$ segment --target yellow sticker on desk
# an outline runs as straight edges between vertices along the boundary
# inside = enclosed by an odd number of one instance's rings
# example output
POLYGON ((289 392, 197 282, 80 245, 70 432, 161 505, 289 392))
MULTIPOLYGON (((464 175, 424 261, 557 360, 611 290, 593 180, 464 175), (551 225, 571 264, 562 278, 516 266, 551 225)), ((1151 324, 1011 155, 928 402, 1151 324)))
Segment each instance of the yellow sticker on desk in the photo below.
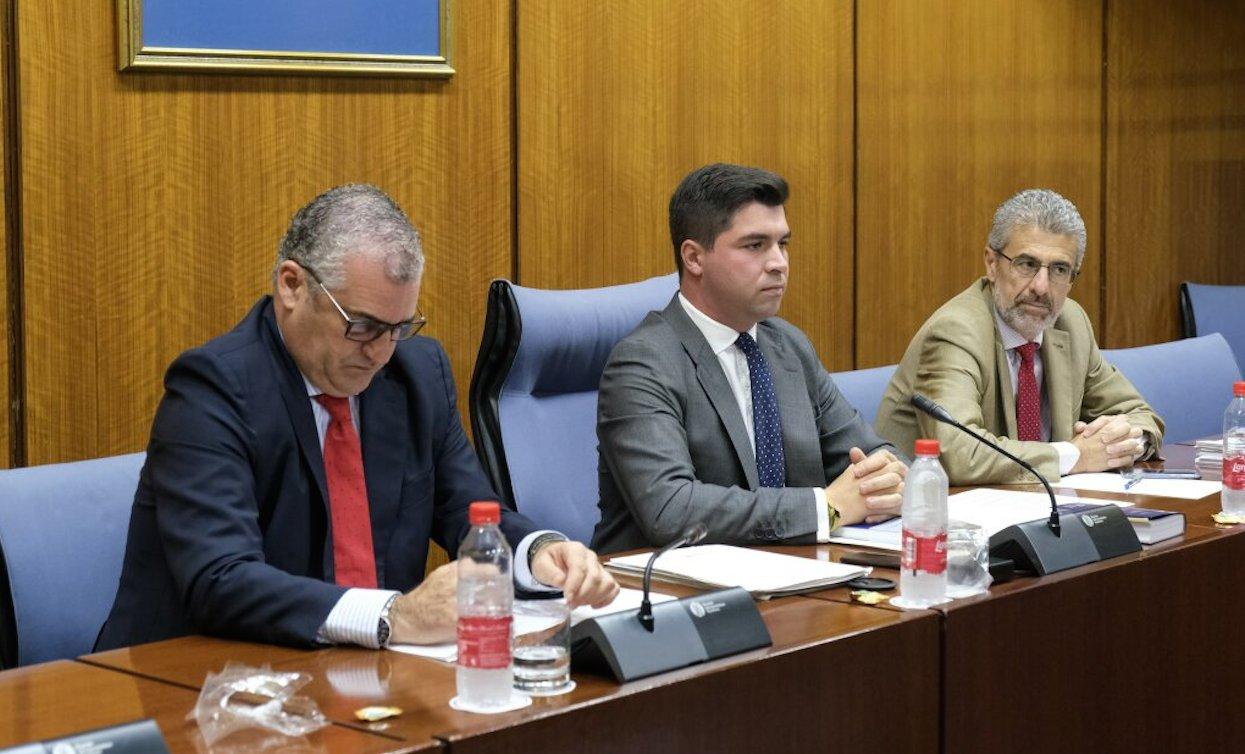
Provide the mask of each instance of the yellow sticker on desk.
POLYGON ((402 709, 395 707, 370 706, 356 710, 354 714, 357 719, 364 722, 376 722, 398 716, 404 713, 402 709))
POLYGON ((857 601, 867 605, 875 605, 883 601, 887 601, 889 597, 878 592, 867 590, 857 590, 851 592, 852 597, 857 601))
POLYGON ((1222 525, 1229 525, 1245 523, 1245 516, 1237 514, 1230 514, 1222 511, 1215 513, 1212 517, 1216 523, 1222 525))

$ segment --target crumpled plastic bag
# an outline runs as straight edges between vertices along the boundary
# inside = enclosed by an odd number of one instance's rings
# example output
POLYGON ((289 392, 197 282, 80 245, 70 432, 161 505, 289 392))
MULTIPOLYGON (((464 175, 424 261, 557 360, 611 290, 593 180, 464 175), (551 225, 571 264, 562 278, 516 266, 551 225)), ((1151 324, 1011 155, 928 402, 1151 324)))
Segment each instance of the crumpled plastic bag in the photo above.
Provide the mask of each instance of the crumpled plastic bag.
POLYGON ((275 672, 266 666, 257 668, 239 663, 229 663, 221 672, 208 674, 194 709, 188 717, 196 720, 206 744, 210 746, 240 729, 261 728, 292 737, 303 736, 327 726, 329 722, 312 699, 294 694, 311 680, 311 675, 293 672, 275 672))

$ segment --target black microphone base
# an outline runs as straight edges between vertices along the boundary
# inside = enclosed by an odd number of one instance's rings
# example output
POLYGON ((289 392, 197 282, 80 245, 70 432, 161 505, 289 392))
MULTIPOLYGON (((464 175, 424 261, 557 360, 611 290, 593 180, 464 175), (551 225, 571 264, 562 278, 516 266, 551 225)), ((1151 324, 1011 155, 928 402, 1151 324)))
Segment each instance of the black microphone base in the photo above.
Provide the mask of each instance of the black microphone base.
POLYGON ((637 610, 625 611, 584 620, 572 629, 572 663, 576 669, 614 677, 620 683, 727 656, 772 645, 772 640, 751 595, 744 589, 737 587, 660 603, 652 605, 653 631, 649 631, 639 622, 637 610))
POLYGON ((990 538, 990 554, 995 557, 1012 559, 1017 571, 1043 575, 1140 551, 1141 545, 1131 524, 1118 506, 1105 505, 1078 513, 1065 513, 1060 516, 1061 536, 1057 537, 1050 530, 1046 519, 1010 526, 1000 531, 990 538))

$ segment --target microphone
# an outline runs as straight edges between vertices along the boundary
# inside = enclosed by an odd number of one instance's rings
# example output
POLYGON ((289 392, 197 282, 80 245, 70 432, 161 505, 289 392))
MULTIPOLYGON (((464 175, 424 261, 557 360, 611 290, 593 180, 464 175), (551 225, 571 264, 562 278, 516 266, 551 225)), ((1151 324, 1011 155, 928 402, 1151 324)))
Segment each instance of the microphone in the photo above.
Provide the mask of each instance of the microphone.
POLYGON ((651 556, 646 565, 643 578, 643 598, 637 617, 643 628, 651 634, 654 630, 654 621, 650 599, 651 577, 655 562, 658 558, 671 550, 684 546, 694 544, 702 540, 707 535, 707 530, 704 524, 698 522, 687 528, 679 538, 669 543, 657 551, 651 556))
POLYGON ((920 393, 914 393, 909 400, 913 406, 940 422, 953 426, 1023 467, 1039 480, 1049 495, 1051 510, 1047 526, 1056 538, 1061 536, 1060 518, 1055 496, 1049 482, 1028 463, 966 427, 955 419, 945 408, 920 393))

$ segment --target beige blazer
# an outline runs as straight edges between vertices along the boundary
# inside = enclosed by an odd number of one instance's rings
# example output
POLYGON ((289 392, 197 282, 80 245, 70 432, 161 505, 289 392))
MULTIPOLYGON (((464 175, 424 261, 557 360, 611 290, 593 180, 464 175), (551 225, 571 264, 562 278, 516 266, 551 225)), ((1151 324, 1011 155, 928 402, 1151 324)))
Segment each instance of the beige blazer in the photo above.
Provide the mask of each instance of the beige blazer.
MULTIPOLYGON (((914 336, 884 395, 875 424, 878 433, 906 453, 911 453, 916 438, 935 438, 941 442, 943 464, 953 484, 1033 483, 1031 475, 1009 460, 952 427, 934 421, 910 405, 910 396, 918 391, 944 406, 957 419, 1033 465, 1050 480, 1059 478, 1058 453, 1050 443, 1014 441, 1017 433, 1014 391, 1007 360, 995 322, 992 286, 984 277, 938 309, 914 336)), ((1124 414, 1147 435, 1147 457, 1153 456, 1161 444, 1164 424, 1124 375, 1101 357, 1088 316, 1078 304, 1068 299, 1055 323, 1045 331, 1040 351, 1044 370, 1043 400, 1049 403, 1052 441, 1070 441, 1075 421, 1089 421, 1101 415, 1124 414)))

